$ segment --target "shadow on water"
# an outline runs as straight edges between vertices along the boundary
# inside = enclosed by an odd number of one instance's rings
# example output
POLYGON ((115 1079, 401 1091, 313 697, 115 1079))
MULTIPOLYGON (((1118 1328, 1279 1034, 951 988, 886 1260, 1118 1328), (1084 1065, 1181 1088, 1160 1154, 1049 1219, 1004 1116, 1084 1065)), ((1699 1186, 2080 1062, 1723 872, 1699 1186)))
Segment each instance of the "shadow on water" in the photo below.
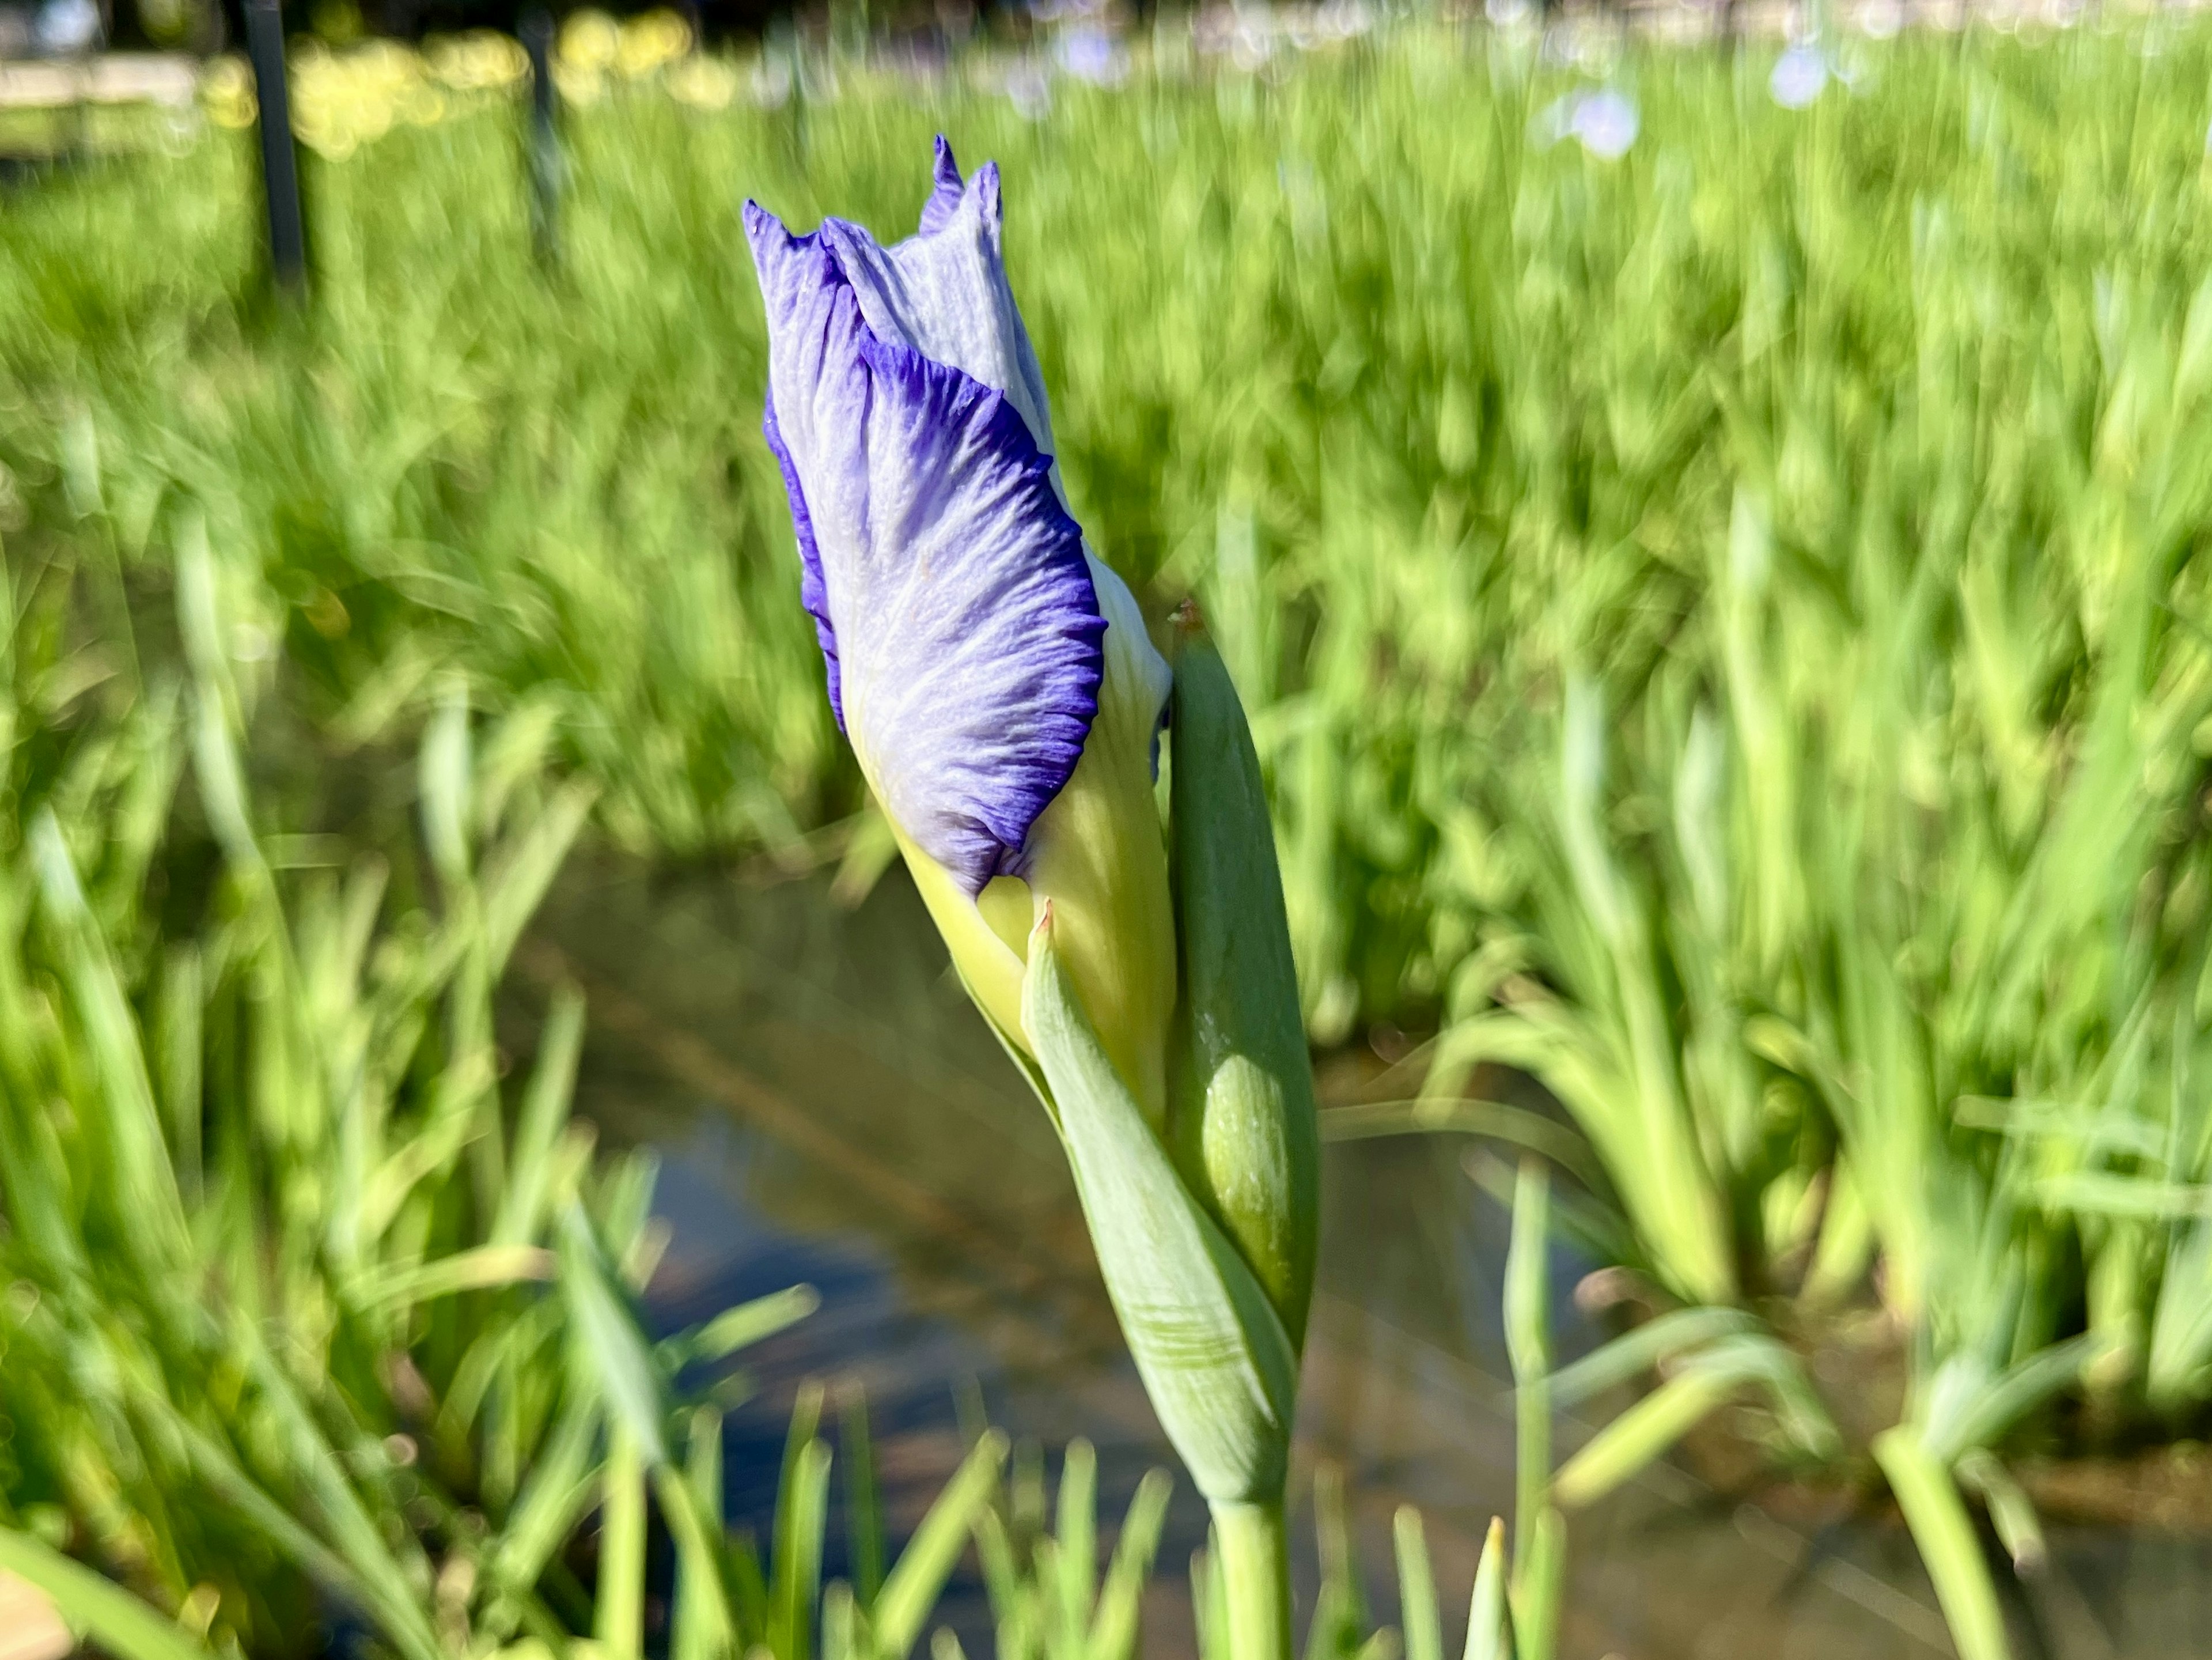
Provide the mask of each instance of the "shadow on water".
MULTIPOLYGON (((649 1294, 653 1316, 671 1328, 802 1280, 820 1290, 820 1311, 742 1357, 755 1392, 729 1420, 730 1514, 765 1538, 788 1411, 803 1380, 828 1379, 834 1401, 865 1393, 894 1540, 912 1528, 983 1419, 1053 1450, 1079 1433, 1097 1444, 1107 1532, 1150 1466, 1176 1467, 1118 1337, 1052 1129, 952 978, 918 898, 896 872, 857 909, 839 908, 817 883, 749 884, 726 875, 659 879, 622 861, 578 860, 550 897, 522 952, 512 1033, 522 1043, 552 983, 580 983, 592 1011, 578 1105, 615 1140, 651 1143, 665 1159, 658 1205, 672 1237, 649 1294)), ((1498 1301, 1508 1218, 1462 1174, 1463 1146, 1434 1136, 1333 1145, 1326 1153, 1322 1272, 1306 1363, 1294 1499, 1317 1460, 1343 1467, 1376 1618, 1395 1619, 1389 1516, 1402 1502, 1424 1510, 1450 1630, 1489 1516, 1511 1511, 1514 1444, 1498 1301)), ((1901 1529, 1850 1513, 1785 1522, 1714 1494, 1679 1468, 1666 1467, 1574 1521, 1563 1654, 1575 1658, 1936 1657, 1951 1652, 1932 1592, 1901 1529)), ((2207 1653, 2212 1556, 2194 1537, 2056 1530, 2057 1571, 2022 1610, 2021 1651, 2094 1659, 2207 1653)), ((1148 1655, 1193 1652, 1185 1565, 1205 1536, 1203 1505, 1179 1481, 1145 1618, 1148 1655)), ((978 1577, 957 1580, 941 1615, 974 1653, 989 1651, 989 1614, 978 1577)), ((1563 1294, 1554 1341, 1570 1357, 1601 1336, 1563 1294)), ((1315 1578, 1310 1523, 1300 1532, 1302 1619, 1315 1578)), ((1564 1292, 1589 1266, 1560 1249, 1553 1280, 1564 1292)), ((833 1517, 830 1576, 843 1571, 841 1522, 833 1517)))

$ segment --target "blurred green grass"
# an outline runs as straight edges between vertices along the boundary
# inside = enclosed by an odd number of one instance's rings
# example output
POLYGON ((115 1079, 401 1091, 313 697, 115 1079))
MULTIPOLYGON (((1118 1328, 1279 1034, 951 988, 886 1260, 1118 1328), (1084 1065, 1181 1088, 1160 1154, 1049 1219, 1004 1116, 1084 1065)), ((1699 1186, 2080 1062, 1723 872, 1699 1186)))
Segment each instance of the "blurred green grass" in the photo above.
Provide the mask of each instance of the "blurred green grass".
MULTIPOLYGON (((533 266, 514 114, 489 106, 308 168, 319 282, 311 309, 273 314, 258 301, 247 137, 214 132, 184 154, 115 162, 12 199, 0 249, 0 462, 8 467, 12 560, 140 566, 173 500, 200 503, 224 570, 341 726, 369 730, 457 664, 490 707, 550 693, 566 751, 605 785, 600 822, 624 844, 682 855, 796 842, 861 805, 793 605, 787 516, 758 431, 762 329, 735 213, 748 194, 804 223, 830 206, 894 234, 914 219, 932 131, 1006 168, 1012 270, 1053 387, 1069 485, 1093 539, 1131 575, 1199 595, 1262 727, 1316 1030, 1437 1008, 1487 921, 1528 904, 1534 872, 1508 762, 1548 748, 1571 660, 1595 676, 1624 723, 1713 608, 1712 564, 1741 483, 1768 502, 1785 588, 1848 612, 1878 520, 1903 544, 2059 546, 2112 394, 2155 400, 2127 353, 2172 354, 2204 260, 2206 32, 2081 29, 2032 45, 1986 32, 1848 44, 1859 81, 1798 114, 1771 102, 1760 55, 1631 52, 1617 74, 1642 106, 1642 138, 1616 166, 1531 136, 1543 107, 1584 81, 1487 32, 1395 38, 1304 61, 1281 77, 1140 78, 1115 93, 1062 81, 1042 121, 986 93, 848 72, 836 100, 705 112, 639 86, 571 111, 561 270, 533 266)), ((2021 629, 2063 654, 2096 569, 2019 593, 2021 629)), ((2177 483, 2201 460, 2179 434, 2177 483)))

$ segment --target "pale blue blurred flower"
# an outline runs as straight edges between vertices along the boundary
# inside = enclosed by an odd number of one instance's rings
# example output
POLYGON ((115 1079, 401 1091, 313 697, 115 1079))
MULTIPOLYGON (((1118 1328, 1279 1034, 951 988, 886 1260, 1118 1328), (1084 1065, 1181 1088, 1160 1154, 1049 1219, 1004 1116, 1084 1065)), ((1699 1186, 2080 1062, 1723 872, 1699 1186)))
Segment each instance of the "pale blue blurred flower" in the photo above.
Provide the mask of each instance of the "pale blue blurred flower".
POLYGON ((1618 88, 1607 87, 1559 99, 1540 113, 1534 125, 1540 142, 1548 145, 1571 137, 1577 140, 1589 155, 1608 161, 1620 159, 1633 146, 1640 130, 1640 116, 1635 102, 1618 88))
POLYGON ((40 9, 33 31, 36 50, 46 56, 69 56, 88 52, 98 45, 102 33, 102 19, 94 0, 50 0, 40 9))
POLYGON ((1640 130, 1640 118, 1636 104, 1619 90, 1608 87, 1586 95, 1577 105, 1572 129, 1588 153, 1607 161, 1620 159, 1633 146, 1640 130))
POLYGON ((1054 56, 1061 70, 1072 76, 1101 87, 1118 87, 1127 78, 1129 65, 1127 55, 1113 35, 1097 24, 1087 23, 1064 28, 1054 40, 1054 56))
POLYGON ((1815 102, 1825 89, 1831 75, 1827 58, 1819 46, 1811 42, 1799 42, 1790 46, 1777 60, 1770 78, 1770 93, 1775 102, 1787 110, 1803 110, 1815 102))

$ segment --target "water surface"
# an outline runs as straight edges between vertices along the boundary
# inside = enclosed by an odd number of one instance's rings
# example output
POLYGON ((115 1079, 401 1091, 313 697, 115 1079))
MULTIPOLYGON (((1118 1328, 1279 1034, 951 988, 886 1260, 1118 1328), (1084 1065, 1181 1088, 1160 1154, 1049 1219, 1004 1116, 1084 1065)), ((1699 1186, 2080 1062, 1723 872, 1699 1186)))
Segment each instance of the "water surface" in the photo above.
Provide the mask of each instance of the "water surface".
MULTIPOLYGON (((766 1535, 788 1408, 803 1379, 827 1379, 835 1401, 865 1394, 895 1536, 910 1529, 984 1418, 1056 1457, 1076 1434, 1097 1445, 1107 1533, 1147 1467, 1176 1467, 1119 1340, 1051 1127, 959 989, 914 891, 895 872, 857 909, 837 905, 819 881, 750 882, 726 874, 658 878, 623 861, 579 860, 560 883, 520 955, 526 1005, 563 977, 584 987, 592 1014, 578 1104, 617 1140, 651 1143, 664 1158, 658 1205, 672 1241, 650 1292, 654 1317, 673 1327, 799 1281, 819 1289, 820 1311, 743 1357, 756 1393, 730 1420, 731 1514, 766 1535)), ((1490 1516, 1511 1511, 1514 1443, 1498 1298, 1508 1229, 1504 1212, 1467 1177, 1465 1140, 1427 1135, 1348 1142, 1326 1151, 1321 1277, 1306 1359, 1294 1494, 1322 1461, 1346 1472, 1359 1555, 1377 1619, 1395 1620, 1389 1516, 1408 1501, 1424 1511, 1455 1654, 1478 1545, 1490 1516)), ((1681 1470, 1668 1466, 1573 1523, 1563 1652, 1570 1660, 1857 1659, 1950 1653, 1933 1594, 1900 1528, 1850 1511, 1787 1522, 1713 1494, 1681 1470)), ((2055 1570, 2016 1610, 2023 1658, 2212 1656, 2212 1551, 2195 1535, 2055 1529, 2055 1570)), ((1186 1566, 1205 1536, 1204 1507, 1181 1481, 1146 1614, 1146 1653, 1167 1660, 1193 1654, 1186 1566)), ((1565 1294, 1589 1265, 1554 1247, 1555 1343, 1570 1356, 1602 1336, 1565 1294)), ((942 1611, 974 1656, 989 1652, 988 1608, 970 1566, 942 1611)), ((1303 1620, 1316 1576, 1308 1504, 1297 1543, 1303 1620)), ((1340 1094, 1364 1069, 1340 1063, 1324 1073, 1340 1094)))

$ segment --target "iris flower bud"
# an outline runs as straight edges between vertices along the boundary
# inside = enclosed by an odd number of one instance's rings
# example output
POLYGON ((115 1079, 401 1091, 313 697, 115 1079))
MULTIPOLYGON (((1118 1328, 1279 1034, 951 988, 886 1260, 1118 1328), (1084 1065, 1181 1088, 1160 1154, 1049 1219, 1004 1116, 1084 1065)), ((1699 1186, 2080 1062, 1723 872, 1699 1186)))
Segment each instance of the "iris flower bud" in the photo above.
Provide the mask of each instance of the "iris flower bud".
POLYGON ((920 234, 886 250, 863 228, 835 218, 800 236, 750 203, 744 218, 767 307, 770 350, 767 436, 783 471, 803 561, 802 599, 817 624, 832 705, 972 994, 1011 1046, 1031 1053, 1020 1018, 1029 933, 1049 900, 1069 976, 1115 1067, 1155 1124, 1164 1115, 1164 1055, 1176 972, 1164 842, 1152 796, 1152 750, 1170 678, 1125 584, 1089 551, 1060 493, 1042 380, 1003 271, 999 178, 991 165, 963 181, 943 139, 920 234))
POLYGON ((765 429, 787 482, 802 562, 801 599, 817 622, 832 705, 971 994, 1025 1071, 1061 1134, 1109 1295, 1160 1421, 1214 1510, 1235 1660, 1287 1660, 1289 1604, 1281 1510, 1318 1212, 1315 1108, 1273 846, 1249 733, 1218 658, 1193 642, 1171 674, 1121 580, 1088 551, 1060 491, 1042 377, 1004 274, 996 169, 963 179, 943 139, 919 234, 885 250, 862 228, 834 219, 800 236, 749 203, 745 222, 768 310, 770 387, 765 429), (1155 788, 1159 729, 1173 685, 1171 837, 1163 830, 1155 788))

